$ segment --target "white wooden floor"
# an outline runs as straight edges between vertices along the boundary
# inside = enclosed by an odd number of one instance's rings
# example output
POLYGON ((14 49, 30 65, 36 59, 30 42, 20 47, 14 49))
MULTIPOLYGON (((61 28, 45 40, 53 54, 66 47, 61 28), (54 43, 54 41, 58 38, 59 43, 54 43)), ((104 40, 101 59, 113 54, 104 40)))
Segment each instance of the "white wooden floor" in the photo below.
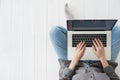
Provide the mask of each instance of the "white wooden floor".
POLYGON ((47 15, 47 0, 0 0, 0 80, 46 80, 46 39, 47 41, 46 37, 47 15))

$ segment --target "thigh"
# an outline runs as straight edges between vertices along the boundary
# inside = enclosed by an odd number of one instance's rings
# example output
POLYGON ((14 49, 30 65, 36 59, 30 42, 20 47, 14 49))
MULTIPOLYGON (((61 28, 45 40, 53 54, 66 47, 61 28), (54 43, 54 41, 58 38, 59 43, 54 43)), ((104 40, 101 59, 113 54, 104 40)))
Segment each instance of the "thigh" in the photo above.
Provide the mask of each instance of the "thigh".
POLYGON ((54 48, 59 59, 63 59, 66 60, 67 58, 67 31, 64 27, 60 26, 55 26, 57 27, 53 27, 50 32, 50 38, 54 48))
POLYGON ((111 52, 112 50, 112 55, 111 60, 114 61, 115 61, 119 53, 120 49, 120 26, 116 25, 116 27, 115 25, 112 31, 112 45, 111 50, 112 48, 111 52))

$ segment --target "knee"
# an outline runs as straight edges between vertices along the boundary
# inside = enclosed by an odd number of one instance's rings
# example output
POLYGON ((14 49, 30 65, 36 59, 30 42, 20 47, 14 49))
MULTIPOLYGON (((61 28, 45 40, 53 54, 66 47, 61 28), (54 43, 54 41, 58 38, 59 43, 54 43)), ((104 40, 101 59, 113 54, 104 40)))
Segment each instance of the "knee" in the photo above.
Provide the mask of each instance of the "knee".
POLYGON ((120 32, 120 26, 118 25, 114 26, 114 27, 112 31, 112 40, 113 42, 120 41, 120 34, 119 36, 120 32))
POLYGON ((120 35, 120 26, 118 25, 114 26, 114 27, 112 31, 112 35, 114 36, 116 36, 120 35))
POLYGON ((56 26, 52 27, 49 33, 50 37, 53 38, 60 35, 62 31, 61 29, 64 27, 61 26, 56 26))
POLYGON ((120 26, 119 25, 115 25, 113 29, 113 32, 120 32, 120 26))

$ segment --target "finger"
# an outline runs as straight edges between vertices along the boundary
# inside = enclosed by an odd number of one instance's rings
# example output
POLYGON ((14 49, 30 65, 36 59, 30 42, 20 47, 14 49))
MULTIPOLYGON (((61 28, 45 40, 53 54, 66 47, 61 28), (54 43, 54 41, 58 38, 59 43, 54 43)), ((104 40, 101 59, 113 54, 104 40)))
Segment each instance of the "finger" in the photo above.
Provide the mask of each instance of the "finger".
POLYGON ((86 45, 88 44, 85 44, 82 48, 82 50, 85 50, 86 49, 86 45))
POLYGON ((100 43, 99 45, 98 39, 95 38, 95 41, 98 47, 100 47, 100 43))
POLYGON ((79 47, 81 50, 85 44, 85 41, 84 43, 83 41, 79 47))
POLYGON ((80 50, 83 45, 85 43, 82 41, 82 42, 79 46, 79 48, 80 50))
POLYGON ((99 38, 98 40, 101 46, 103 46, 103 44, 99 38))
POLYGON ((92 40, 93 44, 96 49, 98 48, 97 45, 94 40, 92 40))
POLYGON ((84 54, 84 53, 86 49, 86 43, 82 48, 81 50, 83 54, 84 54))
POLYGON ((82 40, 78 45, 79 48, 83 42, 82 40))
POLYGON ((78 43, 76 49, 78 49, 82 42, 82 41, 78 43))
POLYGON ((100 39, 98 38, 97 40, 100 46, 102 46, 102 44, 100 43, 102 43, 100 39))

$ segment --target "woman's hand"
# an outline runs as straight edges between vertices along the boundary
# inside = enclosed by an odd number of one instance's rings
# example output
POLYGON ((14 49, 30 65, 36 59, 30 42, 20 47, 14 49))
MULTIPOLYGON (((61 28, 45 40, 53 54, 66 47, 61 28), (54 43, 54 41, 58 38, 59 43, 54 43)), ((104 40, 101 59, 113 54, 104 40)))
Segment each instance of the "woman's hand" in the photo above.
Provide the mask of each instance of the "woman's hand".
POLYGON ((69 69, 74 70, 74 69, 78 62, 83 56, 86 48, 86 46, 85 42, 80 42, 77 46, 76 48, 75 55, 72 61, 71 62, 70 67, 69 65, 69 69))
POLYGON ((105 59, 105 52, 104 47, 101 41, 100 40, 95 38, 93 41, 93 43, 92 47, 95 54, 99 59, 104 57, 105 59))
POLYGON ((109 66, 109 65, 106 59, 104 46, 103 46, 102 42, 98 39, 95 38, 93 41, 93 47, 92 45, 93 49, 93 50, 95 54, 100 60, 102 64, 102 65, 104 68, 108 66, 109 66))
POLYGON ((85 42, 82 42, 82 41, 77 45, 75 53, 75 57, 73 57, 77 60, 79 60, 83 57, 86 47, 86 46, 85 42))

